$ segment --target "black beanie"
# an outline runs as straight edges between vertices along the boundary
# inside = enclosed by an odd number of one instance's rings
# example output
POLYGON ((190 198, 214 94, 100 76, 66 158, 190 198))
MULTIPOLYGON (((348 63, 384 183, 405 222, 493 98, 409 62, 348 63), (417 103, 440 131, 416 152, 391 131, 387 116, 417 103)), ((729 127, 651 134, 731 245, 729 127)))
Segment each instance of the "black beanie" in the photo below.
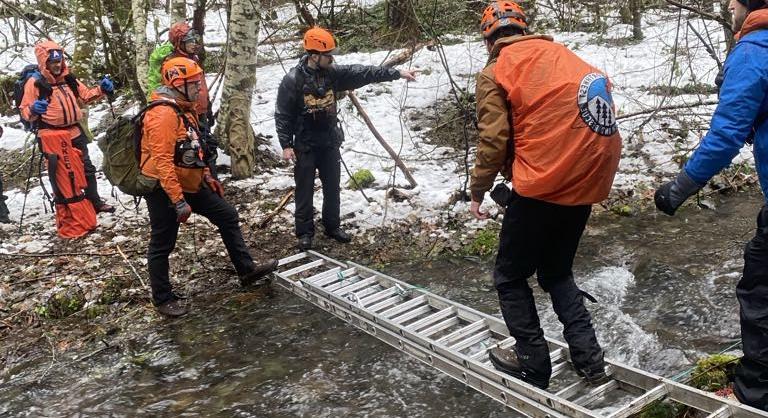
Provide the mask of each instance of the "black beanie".
POLYGON ((747 8, 749 12, 761 9, 767 6, 765 0, 738 0, 741 4, 747 8))

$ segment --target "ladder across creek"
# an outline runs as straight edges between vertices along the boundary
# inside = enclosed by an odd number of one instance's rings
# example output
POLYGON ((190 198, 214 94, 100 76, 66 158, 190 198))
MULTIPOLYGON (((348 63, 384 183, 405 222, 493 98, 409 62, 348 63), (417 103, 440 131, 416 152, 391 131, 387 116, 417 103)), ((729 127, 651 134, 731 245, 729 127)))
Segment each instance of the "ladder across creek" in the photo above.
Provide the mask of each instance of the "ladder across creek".
POLYGON ((612 379, 606 383, 594 388, 577 376, 569 360, 567 344, 548 338, 553 371, 549 389, 543 390, 496 370, 490 362, 487 353, 490 348, 498 346, 509 349, 514 343, 502 319, 483 313, 352 262, 342 262, 312 251, 307 251, 282 259, 275 274, 278 283, 300 297, 403 352, 408 354, 482 393, 523 414, 534 417, 614 418, 627 417, 639 412, 658 399, 667 398, 704 412, 707 418, 745 417, 768 417, 768 413, 623 364, 606 359, 607 371, 612 379))

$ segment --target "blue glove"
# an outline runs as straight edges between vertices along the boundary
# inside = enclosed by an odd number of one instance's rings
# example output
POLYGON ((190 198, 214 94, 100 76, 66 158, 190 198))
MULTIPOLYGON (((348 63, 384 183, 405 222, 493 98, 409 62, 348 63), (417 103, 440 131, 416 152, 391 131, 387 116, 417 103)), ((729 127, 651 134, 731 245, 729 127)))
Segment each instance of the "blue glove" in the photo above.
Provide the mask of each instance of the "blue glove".
POLYGON ((31 107, 31 113, 35 115, 42 115, 46 113, 47 111, 48 106, 48 102, 43 100, 36 100, 31 107))
POLYGON ((114 91, 114 85, 112 81, 106 76, 104 76, 100 83, 100 87, 102 91, 106 94, 111 95, 114 91))

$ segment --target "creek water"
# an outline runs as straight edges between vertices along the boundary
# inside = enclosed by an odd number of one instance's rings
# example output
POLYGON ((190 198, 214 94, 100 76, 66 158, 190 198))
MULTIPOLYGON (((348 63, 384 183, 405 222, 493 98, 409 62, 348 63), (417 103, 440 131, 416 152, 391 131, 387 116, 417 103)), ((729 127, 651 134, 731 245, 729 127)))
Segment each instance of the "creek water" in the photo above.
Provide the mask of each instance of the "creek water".
MULTIPOLYGON (((31 359, 0 380, 0 416, 212 416, 235 417, 510 417, 514 412, 304 302, 278 286, 247 293, 198 297, 191 301, 191 314, 175 321, 155 320, 120 345, 81 361, 44 357, 31 359)), ((599 301, 589 305, 601 343, 609 357, 670 378, 685 370, 700 356, 723 350, 739 340, 738 307, 734 290, 742 268, 742 248, 753 233, 755 218, 763 199, 754 193, 740 193, 717 200, 714 211, 687 207, 674 218, 648 211, 627 219, 610 214, 594 216, 582 240, 575 267, 576 281, 599 301)), ((455 258, 390 264, 382 271, 484 312, 498 314, 497 297, 491 283, 492 261, 455 258)), ((561 340, 561 328, 546 296, 532 280, 545 333, 561 340)))

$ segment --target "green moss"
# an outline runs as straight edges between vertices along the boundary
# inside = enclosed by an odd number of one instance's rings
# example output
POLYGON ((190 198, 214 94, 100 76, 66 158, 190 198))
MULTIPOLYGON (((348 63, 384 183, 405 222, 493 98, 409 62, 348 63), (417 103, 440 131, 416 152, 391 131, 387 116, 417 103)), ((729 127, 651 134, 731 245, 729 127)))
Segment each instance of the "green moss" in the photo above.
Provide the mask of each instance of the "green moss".
POLYGON ((485 257, 494 254, 499 244, 499 227, 495 224, 479 231, 472 241, 464 247, 463 254, 474 256, 485 257))
POLYGON ((85 297, 83 291, 77 286, 72 286, 60 290, 53 294, 49 298, 44 304, 38 305, 35 309, 36 314, 43 318, 57 319, 69 316, 81 310, 85 304, 85 297))
POLYGON ((375 178, 369 170, 365 169, 360 169, 354 173, 346 185, 351 189, 366 188, 370 186, 375 182, 375 178))
POLYGON ((641 412, 636 415, 637 418, 677 418, 680 414, 680 410, 679 405, 669 402, 661 401, 657 401, 652 403, 641 412))
POLYGON ((611 211, 619 216, 630 217, 634 215, 635 211, 630 205, 616 205, 611 208, 611 211))
POLYGON ((733 373, 737 358, 736 356, 723 354, 717 354, 702 359, 698 361, 695 369, 692 374, 690 385, 704 391, 713 392, 727 387, 732 379, 733 373))

